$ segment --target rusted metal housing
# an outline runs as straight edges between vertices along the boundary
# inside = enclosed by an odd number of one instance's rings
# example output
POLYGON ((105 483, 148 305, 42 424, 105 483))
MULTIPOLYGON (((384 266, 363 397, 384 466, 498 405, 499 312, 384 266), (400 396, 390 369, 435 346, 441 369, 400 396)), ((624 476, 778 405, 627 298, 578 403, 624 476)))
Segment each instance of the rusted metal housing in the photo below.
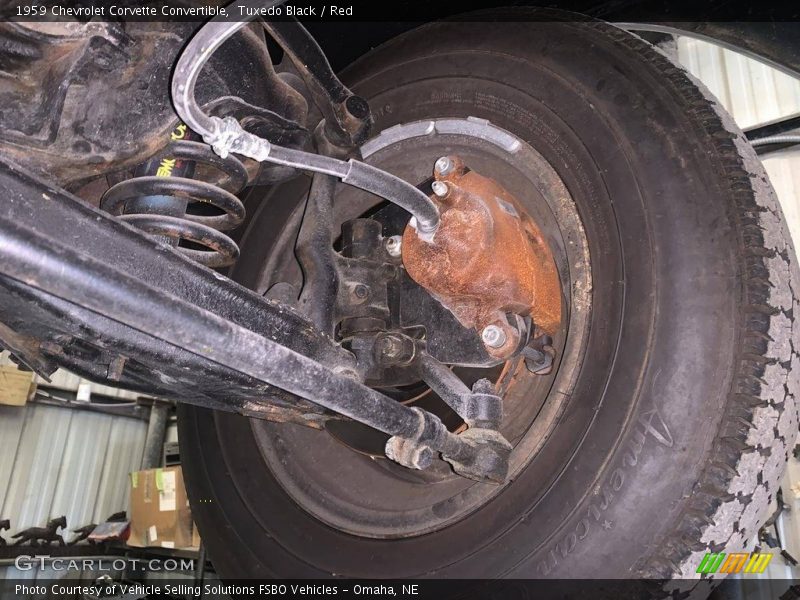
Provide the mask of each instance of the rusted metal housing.
POLYGON ((553 334, 561 321, 561 294, 559 278, 551 251, 536 223, 527 215, 518 201, 497 182, 468 169, 458 157, 449 157, 449 169, 435 172, 436 181, 446 184, 446 191, 440 186, 435 186, 442 195, 432 195, 441 213, 441 223, 433 238, 423 239, 410 224, 404 232, 402 247, 403 263, 409 275, 432 294, 453 313, 462 325, 474 328, 479 332, 493 324, 503 329, 506 341, 498 347, 486 347, 489 353, 499 358, 509 357, 518 347, 521 334, 508 322, 507 314, 531 316, 534 324, 546 333, 553 334))

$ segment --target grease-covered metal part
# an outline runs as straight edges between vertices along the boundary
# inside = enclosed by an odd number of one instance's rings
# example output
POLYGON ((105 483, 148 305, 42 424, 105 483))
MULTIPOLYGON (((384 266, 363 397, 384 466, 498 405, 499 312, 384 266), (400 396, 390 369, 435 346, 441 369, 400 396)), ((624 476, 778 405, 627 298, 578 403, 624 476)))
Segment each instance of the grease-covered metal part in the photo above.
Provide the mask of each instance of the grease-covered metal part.
POLYGON ((506 358, 518 349, 521 335, 519 329, 508 323, 508 314, 530 317, 542 331, 553 334, 561 322, 561 292, 559 279, 552 253, 539 228, 514 197, 497 182, 468 169, 458 156, 447 157, 449 168, 433 170, 438 190, 431 197, 440 210, 440 226, 432 238, 422 238, 412 225, 405 229, 402 246, 403 262, 408 274, 453 313, 462 325, 483 331, 487 328, 505 334, 491 337, 503 343, 486 344, 487 352, 499 358, 506 358))
MULTIPOLYGON (((13 331, 12 340, 24 336, 49 339, 51 334, 40 335, 42 321, 62 334, 45 348, 24 351, 58 357, 59 364, 70 365, 59 357, 67 342, 89 340, 81 349, 102 361, 109 348, 124 349, 126 360, 120 369, 102 364, 103 376, 89 375, 103 381, 112 370, 114 380, 127 387, 128 373, 141 360, 163 374, 148 372, 143 381, 155 390, 169 386, 180 378, 199 379, 198 370, 206 375, 201 394, 191 393, 191 386, 178 385, 175 399, 219 410, 297 422, 310 408, 312 426, 319 425, 322 412, 338 413, 397 438, 411 440, 450 461, 459 474, 481 481, 504 481, 507 462, 496 456, 496 445, 451 433, 440 418, 429 412, 414 410, 359 382, 352 356, 288 307, 269 302, 216 273, 192 263, 174 249, 145 238, 125 224, 0 159, 0 185, 8 192, 8 201, 0 204, 0 297, 8 289, 8 300, 0 301, 0 319, 13 331), (7 306, 18 298, 29 304, 31 296, 39 300, 37 317, 23 320, 7 306), (244 394, 237 397, 230 392, 240 382, 244 394), (66 229, 73 233, 66 241, 57 232, 66 229)), ((99 366, 96 360, 89 360, 89 369, 99 366)))
MULTIPOLYGON (((136 167, 166 147, 177 117, 170 100, 170 76, 177 55, 198 24, 189 22, 33 21, 0 19, 0 45, 3 49, 0 64, 0 140, 3 146, 3 155, 53 181, 73 189, 99 175, 136 167)), ((311 135, 304 127, 309 110, 303 97, 276 75, 259 27, 251 25, 243 29, 211 58, 197 85, 197 100, 210 114, 258 117, 249 119, 246 128, 285 146, 296 148, 306 147, 311 135), (256 72, 259 85, 252 84, 256 72)))

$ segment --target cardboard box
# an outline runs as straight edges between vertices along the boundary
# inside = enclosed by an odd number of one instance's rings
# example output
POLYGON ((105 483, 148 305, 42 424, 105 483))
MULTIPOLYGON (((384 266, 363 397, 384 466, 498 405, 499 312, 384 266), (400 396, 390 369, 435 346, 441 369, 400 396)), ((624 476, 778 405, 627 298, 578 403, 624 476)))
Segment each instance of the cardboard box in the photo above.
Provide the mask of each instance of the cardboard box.
POLYGON ((32 398, 36 390, 36 385, 33 378, 33 373, 29 371, 22 371, 15 366, 7 365, 2 365, 0 368, 0 405, 24 406, 29 399, 32 398))
POLYGON ((158 547, 188 549, 196 549, 199 545, 199 537, 194 538, 194 526, 184 485, 180 466, 140 471, 131 473, 130 516, 130 536, 127 542, 129 546, 142 547, 158 547))

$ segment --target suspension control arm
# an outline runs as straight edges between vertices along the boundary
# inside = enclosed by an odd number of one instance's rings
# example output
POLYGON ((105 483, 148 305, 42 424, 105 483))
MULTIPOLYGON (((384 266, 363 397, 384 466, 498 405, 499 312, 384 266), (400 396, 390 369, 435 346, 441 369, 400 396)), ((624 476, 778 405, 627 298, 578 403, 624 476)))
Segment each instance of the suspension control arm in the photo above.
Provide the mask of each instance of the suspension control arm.
MULTIPOLYGON (((118 250, 130 241, 145 240, 138 232, 64 192, 47 185, 0 161, 0 180, 9 197, 0 206, 0 283, 10 280, 43 293, 150 338, 253 380, 253 397, 258 397, 258 383, 272 386, 391 435, 386 454, 412 467, 401 448, 416 448, 418 453, 441 453, 462 475, 479 480, 500 481, 505 479, 508 455, 489 441, 449 432, 439 418, 427 412, 409 408, 358 382, 351 368, 324 364, 272 339, 286 333, 277 329, 257 332, 197 305, 175 293, 154 287, 148 277, 139 277, 119 267, 118 250), (40 231, 36 222, 56 220, 73 223, 69 238, 54 237, 40 231), (87 254, 75 240, 94 240, 109 239, 108 246, 87 254)), ((183 259, 173 249, 147 241, 138 244, 138 269, 158 271, 163 260, 177 257, 185 270, 208 271, 183 259)), ((104 339, 104 348, 125 347, 125 339, 104 339)), ((290 312, 290 308, 264 304, 265 312, 290 312)), ((233 285, 225 277, 217 276, 225 286, 233 285)), ((222 379, 214 385, 224 387, 227 383, 222 379)), ((289 332, 295 338, 301 331, 289 332)), ((235 288, 228 296, 235 297, 235 288)))
POLYGON ((447 404, 472 428, 479 428, 497 429, 502 421, 502 398, 495 393, 493 384, 488 379, 481 379, 475 383, 471 390, 445 365, 423 352, 419 359, 418 369, 421 377, 442 400, 447 404))
POLYGON ((335 262, 332 234, 334 229, 333 208, 333 197, 336 184, 336 179, 329 175, 315 173, 309 193, 296 247, 296 253, 304 275, 304 284, 299 300, 299 307, 314 323, 322 331, 333 336, 335 324, 334 315, 339 283, 339 277, 335 262))
POLYGON ((331 143, 344 149, 354 149, 361 145, 368 137, 371 120, 369 105, 365 100, 354 94, 336 77, 324 53, 312 36, 298 21, 293 19, 288 21, 264 22, 264 27, 278 44, 282 47, 304 81, 324 117, 325 136, 331 143))

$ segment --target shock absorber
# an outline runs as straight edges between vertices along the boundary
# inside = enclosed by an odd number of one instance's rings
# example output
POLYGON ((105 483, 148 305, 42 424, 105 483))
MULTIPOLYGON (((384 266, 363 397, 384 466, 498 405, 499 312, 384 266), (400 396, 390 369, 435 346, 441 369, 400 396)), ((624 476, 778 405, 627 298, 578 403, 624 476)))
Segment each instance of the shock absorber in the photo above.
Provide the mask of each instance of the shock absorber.
POLYGON ((233 239, 222 232, 231 230, 243 222, 245 215, 244 205, 235 194, 242 190, 248 182, 248 174, 243 163, 230 154, 223 159, 212 151, 209 146, 191 139, 187 126, 179 122, 171 136, 171 142, 165 150, 136 169, 133 177, 110 187, 101 199, 101 208, 164 242, 173 246, 193 260, 208 267, 223 267, 233 264, 239 256, 239 249, 233 239), (216 185, 193 178, 198 163, 207 165, 223 173, 225 177, 216 185), (201 203, 215 208, 217 214, 192 214, 186 211, 191 203, 201 203), (195 247, 179 247, 180 240, 191 242, 195 247))

